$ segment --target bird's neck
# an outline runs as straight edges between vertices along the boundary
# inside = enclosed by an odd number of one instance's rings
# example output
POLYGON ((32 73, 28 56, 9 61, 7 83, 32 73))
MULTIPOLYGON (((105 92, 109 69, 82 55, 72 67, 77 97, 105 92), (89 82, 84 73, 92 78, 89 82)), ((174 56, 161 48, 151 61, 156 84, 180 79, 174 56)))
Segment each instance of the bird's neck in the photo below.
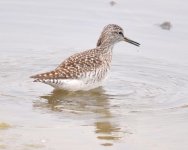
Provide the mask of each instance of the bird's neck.
POLYGON ((107 67, 109 69, 111 65, 113 50, 113 45, 109 45, 107 46, 101 46, 100 49, 101 53, 102 51, 101 56, 104 63, 107 67))
POLYGON ((112 55, 112 51, 115 43, 115 41, 109 38, 105 38, 101 35, 99 39, 98 40, 97 44, 97 48, 99 48, 101 52, 99 52, 103 55, 107 55, 105 56, 109 55, 112 55))
POLYGON ((99 51, 102 51, 103 55, 104 54, 112 53, 114 45, 101 45, 97 47, 101 50, 99 51))

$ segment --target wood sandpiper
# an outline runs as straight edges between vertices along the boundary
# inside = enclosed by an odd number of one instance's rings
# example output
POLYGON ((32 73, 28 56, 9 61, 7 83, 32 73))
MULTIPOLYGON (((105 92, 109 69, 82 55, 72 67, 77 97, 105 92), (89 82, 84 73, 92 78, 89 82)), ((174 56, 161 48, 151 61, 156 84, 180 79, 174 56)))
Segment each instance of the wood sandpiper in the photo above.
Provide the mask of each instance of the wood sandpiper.
POLYGON ((124 34, 123 29, 119 26, 115 24, 110 24, 106 26, 105 26, 99 38, 97 43, 96 48, 77 53, 64 60, 55 70, 49 72, 38 74, 30 77, 35 79, 34 82, 41 82, 50 85, 55 88, 58 89, 62 89, 70 91, 87 90, 88 90, 101 86, 103 81, 105 80, 110 69, 112 57, 112 51, 115 44, 121 41, 124 41, 130 43, 134 45, 139 46, 140 44, 132 40, 131 40, 124 36, 124 34))

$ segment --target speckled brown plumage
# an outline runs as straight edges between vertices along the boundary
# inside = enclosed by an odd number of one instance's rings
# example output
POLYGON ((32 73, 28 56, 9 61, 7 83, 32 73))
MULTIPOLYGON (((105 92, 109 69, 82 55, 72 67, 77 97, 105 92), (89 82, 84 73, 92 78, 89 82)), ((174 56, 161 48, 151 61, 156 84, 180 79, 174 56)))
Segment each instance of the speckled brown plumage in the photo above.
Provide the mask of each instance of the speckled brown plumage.
POLYGON ((75 54, 64 61, 53 71, 36 75, 30 77, 35 78, 38 80, 53 79, 77 79, 85 72, 87 72, 95 70, 102 65, 102 61, 100 51, 100 49, 90 49, 92 50, 85 51, 81 53, 75 54))
POLYGON ((104 80, 107 74, 107 73, 110 69, 110 65, 112 57, 112 51, 114 44, 121 41, 125 41, 135 45, 139 47, 139 43, 133 41, 125 37, 124 36, 123 29, 119 26, 114 24, 110 24, 105 27, 104 28, 98 40, 96 48, 84 51, 73 55, 63 61, 55 70, 48 72, 32 76, 30 77, 36 79, 33 81, 38 82, 42 82, 50 85, 56 88, 60 88, 68 90, 76 91, 77 90, 87 90, 93 88, 94 88, 100 85, 99 83, 104 80), (74 87, 74 83, 76 87, 74 87))

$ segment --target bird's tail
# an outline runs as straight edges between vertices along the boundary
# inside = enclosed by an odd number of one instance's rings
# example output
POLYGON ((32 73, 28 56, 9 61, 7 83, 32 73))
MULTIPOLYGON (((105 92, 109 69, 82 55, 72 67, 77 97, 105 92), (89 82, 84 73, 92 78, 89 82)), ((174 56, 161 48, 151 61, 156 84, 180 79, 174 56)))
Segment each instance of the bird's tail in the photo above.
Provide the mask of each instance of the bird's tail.
POLYGON ((48 72, 35 75, 29 77, 34 79, 33 83, 34 82, 42 82, 47 79, 51 79, 55 77, 57 76, 55 75, 57 75, 55 71, 50 71, 52 72, 48 72))

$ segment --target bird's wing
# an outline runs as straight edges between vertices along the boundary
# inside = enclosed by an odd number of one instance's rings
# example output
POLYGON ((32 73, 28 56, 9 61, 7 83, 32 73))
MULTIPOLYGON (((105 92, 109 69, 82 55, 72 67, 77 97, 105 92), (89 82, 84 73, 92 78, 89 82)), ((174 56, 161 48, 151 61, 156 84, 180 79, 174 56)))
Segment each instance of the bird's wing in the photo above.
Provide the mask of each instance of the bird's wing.
POLYGON ((51 79, 76 79, 78 78, 83 74, 87 72, 92 71, 99 67, 101 64, 102 66, 102 61, 100 57, 96 51, 95 50, 97 49, 91 49, 93 50, 83 51, 85 52, 75 54, 71 56, 61 63, 56 69, 52 71, 31 76, 31 78, 40 79, 38 80, 51 79))

